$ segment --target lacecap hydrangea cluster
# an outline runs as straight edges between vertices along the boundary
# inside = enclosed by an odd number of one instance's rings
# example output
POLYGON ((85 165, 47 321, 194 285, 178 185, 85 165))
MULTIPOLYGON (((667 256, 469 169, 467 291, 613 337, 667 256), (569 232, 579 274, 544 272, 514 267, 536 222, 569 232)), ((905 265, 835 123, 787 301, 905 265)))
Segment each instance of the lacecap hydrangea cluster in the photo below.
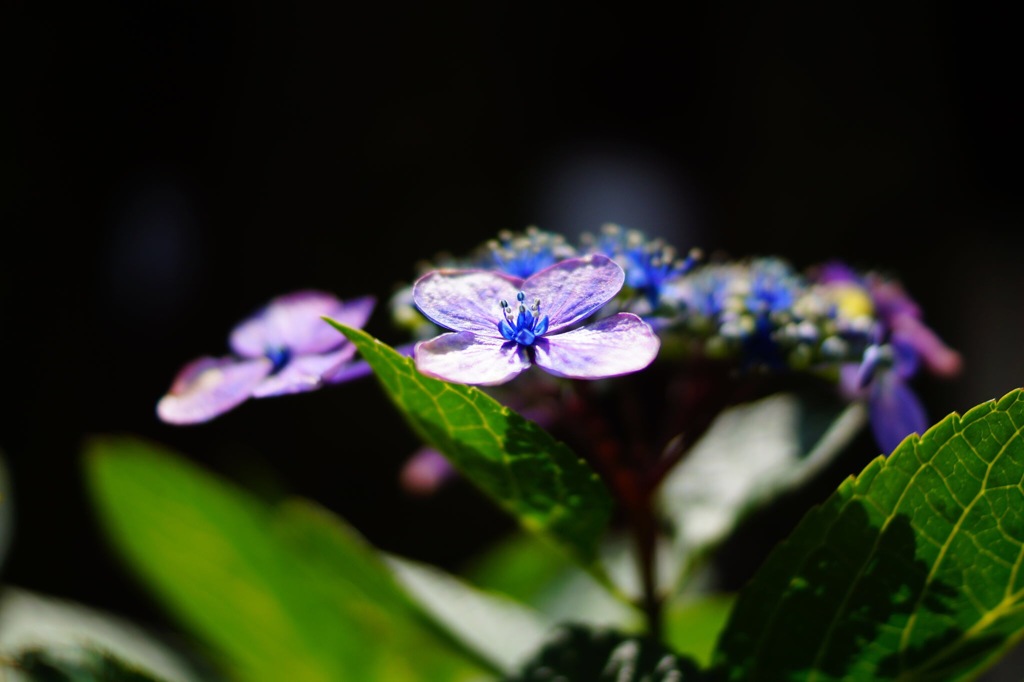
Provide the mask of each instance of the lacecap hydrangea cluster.
MULTIPOLYGON (((685 378, 714 376, 716 384, 801 375, 834 383, 846 399, 867 401, 873 431, 880 447, 889 452, 908 434, 927 427, 926 414, 908 382, 921 369, 945 377, 958 372, 961 358, 924 324, 921 310, 897 282, 875 273, 862 273, 836 261, 801 273, 779 258, 708 259, 695 249, 684 252, 635 230, 610 225, 572 245, 559 235, 531 228, 519 233, 503 232, 464 258, 445 256, 422 266, 420 278, 391 297, 392 320, 417 341, 397 348, 413 357, 420 372, 447 381, 502 388, 489 390, 507 404, 545 425, 572 420, 572 408, 551 385, 564 379, 595 380, 646 373, 669 377, 668 392, 691 397, 662 407, 671 416, 705 405, 716 390, 685 378)), ((348 342, 321 319, 325 316, 359 328, 370 318, 375 300, 366 296, 343 301, 323 291, 301 291, 277 298, 233 329, 230 355, 194 359, 178 375, 156 410, 165 422, 184 424, 207 421, 253 398, 302 392, 352 380, 370 373, 348 342)), ((699 432, 699 421, 681 421, 680 432, 699 432)))
MULTIPOLYGON (((532 228, 520 233, 503 232, 465 258, 444 257, 437 265, 424 265, 421 280, 391 298, 393 320, 421 338, 436 335, 437 325, 452 332, 417 345, 415 356, 420 370, 444 379, 486 385, 503 384, 524 368, 503 363, 499 351, 482 358, 479 349, 450 334, 465 333, 465 324, 435 311, 439 303, 423 293, 436 279, 471 278, 506 279, 513 289, 522 282, 522 299, 505 299, 474 281, 466 288, 484 292, 479 301, 481 333, 490 332, 496 346, 505 345, 510 357, 534 362, 558 377, 597 378, 625 374, 646 368, 657 356, 676 365, 713 362, 730 368, 734 376, 804 374, 835 382, 846 399, 867 401, 874 436, 883 450, 892 450, 906 435, 926 429, 927 416, 908 382, 921 368, 940 377, 958 373, 961 358, 922 322, 922 311, 897 282, 874 272, 860 273, 836 261, 800 273, 784 260, 775 257, 728 260, 706 259, 697 248, 682 253, 662 240, 648 238, 638 231, 608 224, 597 234, 584 234, 578 245, 570 245, 562 236, 532 228), (577 263, 606 258, 621 271, 621 285, 609 296, 610 284, 596 276, 577 285, 604 292, 589 310, 591 353, 568 349, 583 367, 562 371, 551 369, 547 351, 534 346, 513 346, 515 337, 500 330, 506 322, 510 327, 540 320, 546 306, 561 303, 549 295, 534 297, 530 285, 539 278, 565 281, 577 263), (611 332, 623 326, 624 315, 648 327, 650 334, 641 333, 634 323, 630 340, 611 332), (619 359, 621 372, 609 366, 611 358, 619 359), (586 365, 595 369, 595 376, 586 376, 586 365)), ((473 295, 456 287, 439 304, 453 306, 473 295)))

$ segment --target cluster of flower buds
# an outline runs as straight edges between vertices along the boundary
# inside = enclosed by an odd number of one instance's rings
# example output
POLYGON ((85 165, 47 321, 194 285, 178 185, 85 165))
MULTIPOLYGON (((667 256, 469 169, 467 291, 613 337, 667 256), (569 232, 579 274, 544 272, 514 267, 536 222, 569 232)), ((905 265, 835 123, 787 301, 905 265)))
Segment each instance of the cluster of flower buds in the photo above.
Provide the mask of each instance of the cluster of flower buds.
POLYGON ((535 227, 529 227, 522 233, 515 233, 506 230, 499 233, 498 238, 485 243, 471 260, 471 264, 486 269, 492 269, 525 279, 558 262, 578 255, 577 251, 567 243, 563 236, 548 232, 542 231, 535 227))

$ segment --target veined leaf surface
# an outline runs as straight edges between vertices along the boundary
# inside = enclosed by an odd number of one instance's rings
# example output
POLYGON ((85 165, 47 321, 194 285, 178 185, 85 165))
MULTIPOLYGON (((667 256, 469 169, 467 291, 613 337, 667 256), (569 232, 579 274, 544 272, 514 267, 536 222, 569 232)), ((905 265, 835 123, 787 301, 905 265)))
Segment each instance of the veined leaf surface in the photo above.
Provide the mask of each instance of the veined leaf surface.
POLYGON ((715 668, 729 680, 922 680, 949 681, 973 679, 1024 634, 1024 562, 1024 394, 1019 390, 968 411, 963 417, 952 414, 920 437, 910 436, 887 458, 877 458, 858 477, 847 480, 822 506, 811 511, 788 539, 776 549, 740 596, 715 653, 715 668))
POLYGON ((587 463, 537 425, 504 406, 475 387, 444 382, 422 375, 416 370, 414 361, 361 331, 332 323, 354 344, 373 370, 389 397, 420 437, 446 455, 461 472, 530 530, 547 536, 566 548, 579 561, 595 572, 598 544, 611 516, 612 500, 603 483, 587 463))

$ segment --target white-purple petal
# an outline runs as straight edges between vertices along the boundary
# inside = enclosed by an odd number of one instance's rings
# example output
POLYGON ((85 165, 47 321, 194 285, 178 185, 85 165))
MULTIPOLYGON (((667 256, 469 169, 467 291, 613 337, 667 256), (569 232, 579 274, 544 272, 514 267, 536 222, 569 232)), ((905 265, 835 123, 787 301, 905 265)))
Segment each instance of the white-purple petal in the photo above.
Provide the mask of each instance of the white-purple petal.
POLYGON ((869 398, 869 411, 871 427, 877 443, 885 453, 890 453, 911 433, 923 433, 928 425, 925 411, 918 398, 910 388, 894 371, 880 372, 871 386, 869 398))
POLYGON ((334 375, 343 364, 352 358, 355 353, 355 347, 347 342, 342 348, 334 352, 316 355, 302 355, 294 357, 277 372, 267 377, 254 388, 252 396, 258 398, 297 393, 313 390, 322 385, 324 375, 334 375))
POLYGON ((507 382, 531 365, 524 351, 515 343, 499 338, 477 335, 470 332, 447 333, 431 340, 417 343, 414 353, 417 369, 425 375, 451 382, 478 385, 494 385, 507 382))
POLYGON ((165 422, 175 424, 191 424, 205 422, 235 407, 252 396, 253 390, 272 371, 272 364, 267 358, 246 359, 202 357, 189 363, 177 375, 169 392, 158 402, 157 411, 159 418, 165 422))
POLYGON ((632 313, 619 313, 582 328, 559 334, 545 336, 534 345, 536 364, 555 375, 569 378, 594 379, 617 376, 642 370, 655 360, 660 346, 660 341, 649 325, 632 313))
MULTIPOLYGON (((322 378, 323 383, 328 384, 334 384, 341 383, 364 377, 372 374, 372 368, 365 360, 351 361, 346 360, 333 369, 325 372, 322 378)), ((400 354, 407 357, 412 357, 414 347, 416 343, 400 344, 393 349, 400 354)))
POLYGON ((442 270, 428 273, 419 279, 413 286, 413 300, 421 312, 429 319, 440 326, 458 332, 471 332, 485 336, 500 337, 497 326, 503 315, 500 303, 503 299, 514 304, 522 283, 520 279, 493 272, 474 270, 442 270))
POLYGON ((344 303, 329 293, 308 290, 297 292, 275 298, 263 309, 237 326, 231 333, 230 344, 235 352, 245 357, 260 357, 270 349, 287 349, 293 354, 305 354, 322 353, 338 348, 346 339, 320 318, 329 317, 350 326, 361 327, 367 320, 374 304, 373 299, 368 297, 344 303))
POLYGON ((369 364, 364 360, 356 360, 358 361, 344 362, 332 370, 324 373, 322 380, 324 384, 335 384, 342 383, 367 376, 373 373, 369 364))
POLYGON ((549 316, 549 333, 556 332, 588 317, 610 300, 621 290, 625 276, 621 267, 606 256, 595 254, 586 257, 565 260, 548 267, 523 282, 522 289, 526 295, 528 305, 536 299, 541 300, 541 313, 549 316))

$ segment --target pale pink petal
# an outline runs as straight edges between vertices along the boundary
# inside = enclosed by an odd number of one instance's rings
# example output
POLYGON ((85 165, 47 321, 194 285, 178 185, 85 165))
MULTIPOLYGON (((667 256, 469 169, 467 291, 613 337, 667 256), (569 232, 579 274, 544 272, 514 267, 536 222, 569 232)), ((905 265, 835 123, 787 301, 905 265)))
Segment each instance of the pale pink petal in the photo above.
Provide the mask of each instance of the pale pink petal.
POLYGON ((320 318, 327 317, 354 327, 361 327, 368 318, 374 303, 372 298, 367 297, 344 303, 329 293, 314 291, 300 291, 273 299, 265 308, 237 326, 231 334, 230 345, 235 352, 245 357, 258 357, 264 355, 268 349, 288 349, 294 354, 322 353, 336 348, 345 342, 345 338, 320 318))
POLYGON ((535 362, 550 373, 569 378, 592 379, 616 376, 642 370, 656 358, 661 343, 651 328, 637 316, 629 313, 620 313, 598 321, 592 325, 564 333, 544 337, 535 344, 535 362))
POLYGON ((470 332, 444 334, 431 340, 417 343, 414 353, 417 369, 425 375, 452 382, 479 385, 494 385, 507 382, 531 365, 517 344, 502 339, 476 335, 470 332))
POLYGON ((522 285, 528 307, 536 299, 541 299, 540 314, 549 316, 549 333, 565 328, 582 320, 594 313, 617 294, 621 290, 624 280, 624 271, 614 261, 602 255, 596 254, 586 257, 565 260, 548 267, 529 278, 522 285))
MULTIPOLYGON (((371 296, 365 296, 357 298, 342 301, 341 310, 333 320, 349 327, 360 329, 365 326, 371 315, 376 303, 375 297, 371 296)), ((338 333, 336 329, 332 331, 338 333)))
POLYGON ((942 377, 950 377, 958 374, 962 366, 962 360, 960 354, 946 345, 933 331, 917 318, 905 315, 900 315, 893 322, 893 337, 909 345, 916 350, 925 366, 933 373, 942 377))
POLYGON ((470 332, 500 338, 497 325, 503 317, 500 301, 504 300, 514 306, 522 283, 520 279, 492 272, 473 270, 441 270, 431 272, 420 278, 413 286, 413 298, 416 305, 427 318, 442 327, 460 332, 470 332))
POLYGON ((347 342, 342 348, 335 352, 317 355, 303 355, 291 358, 278 372, 267 377, 253 390, 253 397, 258 398, 309 391, 319 387, 325 374, 332 375, 338 371, 339 367, 352 358, 355 353, 355 347, 347 342))
POLYGON ((840 393, 845 400, 852 401, 864 398, 866 395, 865 387, 861 386, 860 382, 861 378, 861 364, 856 362, 850 362, 841 364, 839 374, 839 387, 840 393))
POLYGON ((456 474, 455 470, 446 458, 438 451, 429 447, 423 447, 416 451, 403 466, 400 473, 400 481, 402 486, 408 493, 419 496, 425 496, 433 494, 446 482, 453 478, 456 474))
POLYGON ((205 422, 233 408, 250 397, 254 389, 272 370, 272 363, 264 358, 241 360, 233 358, 202 357, 188 364, 177 375, 169 392, 158 402, 157 411, 159 418, 165 422, 175 424, 188 424, 205 422))

